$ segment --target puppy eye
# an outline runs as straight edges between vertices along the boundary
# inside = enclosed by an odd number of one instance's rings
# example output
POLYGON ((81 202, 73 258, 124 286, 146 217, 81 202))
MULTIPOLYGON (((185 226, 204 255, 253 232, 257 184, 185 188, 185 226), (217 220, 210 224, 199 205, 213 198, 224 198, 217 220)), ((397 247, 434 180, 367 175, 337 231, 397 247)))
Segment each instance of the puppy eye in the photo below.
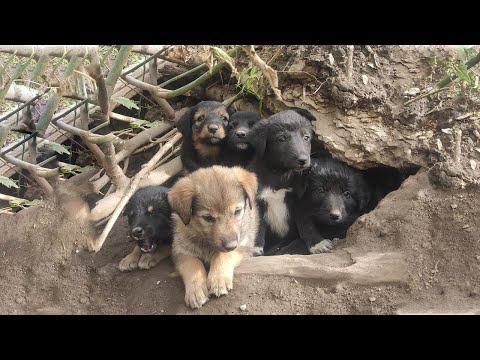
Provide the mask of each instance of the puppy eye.
POLYGON ((250 128, 253 127, 255 123, 253 122, 249 122, 248 125, 250 128))
POLYGON ((239 216, 241 213, 242 209, 240 208, 241 209, 236 209, 234 213, 235 216, 239 216))
POLYGON ((276 140, 280 142, 285 142, 286 141, 286 137, 282 135, 283 136, 281 136, 276 140))
POLYGON ((345 198, 349 199, 351 196, 350 192, 349 191, 345 191, 343 194, 345 198))
POLYGON ((205 215, 203 216, 202 216, 205 221, 211 223, 212 223, 216 220, 212 217, 214 216, 209 215, 205 215))
POLYGON ((310 136, 309 135, 305 135, 304 138, 305 141, 309 141, 310 140, 310 136))
POLYGON ((235 128, 236 124, 235 123, 231 123, 229 126, 229 128, 230 130, 235 128))
POLYGON ((204 115, 200 115, 196 120, 197 122, 201 122, 205 120, 205 116, 204 115))
POLYGON ((229 120, 226 116, 222 116, 222 120, 226 122, 229 120))

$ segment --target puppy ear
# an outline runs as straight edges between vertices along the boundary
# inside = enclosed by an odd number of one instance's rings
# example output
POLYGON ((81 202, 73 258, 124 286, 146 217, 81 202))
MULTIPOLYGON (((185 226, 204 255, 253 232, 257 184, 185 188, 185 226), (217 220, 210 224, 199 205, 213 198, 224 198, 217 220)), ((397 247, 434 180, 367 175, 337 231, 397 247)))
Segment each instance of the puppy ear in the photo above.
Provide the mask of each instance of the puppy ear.
POLYGON ((230 116, 237 112, 235 108, 233 106, 233 102, 230 104, 228 104, 227 109, 227 111, 229 115, 230 116))
POLYGON ((310 169, 306 169, 300 174, 295 177, 293 184, 293 190, 299 200, 303 197, 307 190, 309 181, 309 175, 310 169))
POLYGON ((191 219, 192 213, 192 205, 193 197, 195 194, 195 190, 193 182, 189 177, 184 177, 179 180, 168 192, 168 201, 170 205, 172 212, 176 213, 181 219, 184 224, 188 225, 191 219))
POLYGON ((176 127, 181 134, 182 134, 184 138, 189 137, 190 137, 191 134, 192 118, 196 109, 196 105, 185 112, 176 123, 176 127))
POLYGON ((268 119, 262 119, 255 124, 251 129, 249 133, 247 138, 247 142, 255 149, 255 157, 259 158, 263 158, 266 149, 267 137, 267 133, 268 119))
POLYGON ((316 119, 313 114, 311 114, 308 110, 300 108, 292 108, 291 110, 295 111, 296 112, 300 115, 311 121, 316 121, 316 119))
POLYGON ((245 192, 247 196, 249 204, 250 209, 252 209, 254 204, 255 198, 257 192, 258 186, 257 178, 255 174, 244 169, 240 167, 233 167, 232 170, 234 175, 241 185, 245 192))

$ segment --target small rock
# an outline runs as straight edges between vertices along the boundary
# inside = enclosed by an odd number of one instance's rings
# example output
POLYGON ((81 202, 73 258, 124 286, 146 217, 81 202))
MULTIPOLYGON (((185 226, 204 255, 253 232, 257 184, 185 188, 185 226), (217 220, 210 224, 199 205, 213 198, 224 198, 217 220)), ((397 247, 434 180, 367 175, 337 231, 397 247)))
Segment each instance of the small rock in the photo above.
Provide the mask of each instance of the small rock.
POLYGON ((370 297, 369 298, 370 303, 371 302, 375 302, 376 301, 376 297, 372 297, 374 296, 370 297))
POLYGON ((17 297, 15 301, 19 304, 25 304, 25 299, 22 297, 17 297))
POLYGON ((81 297, 79 301, 81 304, 85 304, 89 303, 89 299, 86 297, 81 297))
POLYGON ((367 75, 363 74, 362 76, 362 80, 365 85, 369 84, 368 83, 368 79, 369 80, 367 75))
POLYGON ((475 256, 477 260, 480 260, 480 255, 477 255, 475 256))
POLYGON ((455 209, 459 206, 456 204, 451 204, 451 208, 454 209, 455 209))
POLYGON ((155 283, 158 285, 162 282, 160 280, 155 283))
POLYGON ((330 53, 329 54, 329 59, 330 65, 333 65, 335 62, 333 55, 330 53))
POLYGON ((474 161, 476 160, 471 159, 470 161, 470 165, 473 171, 474 170, 475 170, 477 166, 476 162, 474 161))
POLYGON ((164 310, 162 309, 159 311, 162 313, 164 313, 164 310))
POLYGON ((241 311, 246 311, 247 307, 247 306, 248 305, 244 304, 239 307, 241 311))
POLYGON ((471 226, 467 224, 463 226, 462 229, 467 229, 471 226))
POLYGON ((75 251, 75 253, 79 254, 77 253, 81 252, 77 249, 75 251))
POLYGON ((404 95, 407 96, 415 96, 420 93, 420 89, 416 87, 413 87, 409 89, 404 92, 404 95))

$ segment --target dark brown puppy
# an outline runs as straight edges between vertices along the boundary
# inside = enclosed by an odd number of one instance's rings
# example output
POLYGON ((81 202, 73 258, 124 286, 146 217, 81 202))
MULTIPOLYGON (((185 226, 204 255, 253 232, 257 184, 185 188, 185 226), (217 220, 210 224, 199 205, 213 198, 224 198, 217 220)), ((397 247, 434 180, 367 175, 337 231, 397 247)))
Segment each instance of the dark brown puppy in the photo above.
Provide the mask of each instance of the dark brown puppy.
POLYGON ((220 102, 212 101, 202 101, 187 111, 178 121, 176 127, 183 136, 181 159, 184 167, 187 173, 192 172, 202 167, 207 167, 221 163, 221 144, 225 138, 231 110, 227 109, 225 105, 220 102))
POLYGON ((233 287, 233 279, 234 269, 244 257, 252 254, 259 221, 255 198, 257 187, 256 175, 239 167, 212 166, 208 168, 200 169, 179 180, 168 193, 168 199, 172 209, 173 234, 172 258, 185 286, 185 304, 192 308, 200 308, 208 299, 210 293, 219 296, 227 294, 233 287), (205 266, 209 266, 208 276, 205 266))

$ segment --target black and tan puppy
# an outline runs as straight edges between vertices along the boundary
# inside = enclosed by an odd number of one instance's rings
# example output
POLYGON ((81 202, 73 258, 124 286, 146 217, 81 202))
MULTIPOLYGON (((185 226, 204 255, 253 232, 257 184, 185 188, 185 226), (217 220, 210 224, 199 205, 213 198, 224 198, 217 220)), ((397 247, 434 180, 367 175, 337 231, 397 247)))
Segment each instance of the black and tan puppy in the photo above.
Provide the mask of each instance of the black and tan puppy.
POLYGON ((138 268, 143 269, 148 269, 153 267, 169 255, 171 247, 172 238, 171 223, 171 211, 167 196, 168 188, 159 186, 150 186, 137 190, 125 207, 124 214, 127 215, 130 229, 130 236, 136 243, 134 250, 120 262, 119 267, 120 271, 126 271, 138 268))
POLYGON ((176 127, 183 136, 181 158, 184 168, 188 172, 193 172, 199 168, 219 164, 221 163, 221 153, 222 143, 226 136, 226 130, 229 121, 230 113, 226 106, 220 102, 212 101, 202 101, 187 111, 178 121, 176 127))
POLYGON ((173 213, 172 217, 174 231, 172 249, 172 258, 185 286, 185 304, 192 308, 199 308, 208 300, 210 293, 220 297, 233 288, 234 269, 244 257, 252 255, 254 243, 258 228, 258 213, 255 201, 255 196, 257 189, 256 175, 239 167, 212 166, 207 168, 200 169, 181 179, 170 190, 168 197, 173 213), (208 276, 205 266, 209 267, 208 276))
POLYGON ((226 166, 238 166, 247 167, 253 159, 254 151, 253 147, 248 143, 247 139, 252 128, 262 118, 260 114, 256 112, 242 111, 238 111, 230 116, 227 134, 225 144, 224 143, 225 148, 222 152, 223 159, 225 160, 221 163, 226 166))
POLYGON ((307 177, 303 190, 299 191, 299 200, 295 202, 294 213, 300 239, 304 242, 303 248, 307 251, 302 251, 294 242, 275 253, 277 254, 306 253, 314 254, 328 252, 333 249, 332 238, 345 238, 347 230, 359 216, 370 210, 371 189, 362 172, 338 160, 326 157, 321 159, 312 159, 312 167, 307 177))
POLYGON ((294 109, 280 112, 260 121, 252 128, 248 140, 255 150, 254 158, 249 169, 257 173, 259 184, 257 199, 262 216, 262 220, 256 245, 255 255, 259 255, 270 247, 282 242, 286 239, 293 239, 298 236, 293 219, 290 213, 293 207, 294 197, 293 190, 305 170, 310 167, 310 160, 312 129, 311 121, 315 119, 308 111, 301 109, 294 109))

